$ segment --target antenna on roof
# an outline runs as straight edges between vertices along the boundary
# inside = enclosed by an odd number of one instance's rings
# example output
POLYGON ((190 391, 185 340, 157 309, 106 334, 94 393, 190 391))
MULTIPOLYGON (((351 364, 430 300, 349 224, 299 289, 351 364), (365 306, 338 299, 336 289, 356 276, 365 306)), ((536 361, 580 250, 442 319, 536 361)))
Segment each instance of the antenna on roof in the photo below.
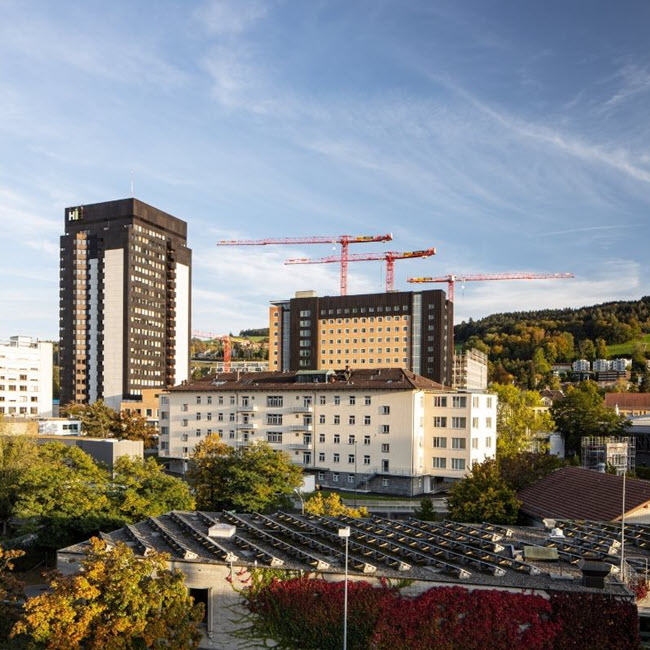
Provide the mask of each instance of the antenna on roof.
POLYGON ((134 198, 134 172, 135 171, 131 170, 130 175, 130 184, 131 198, 134 198))

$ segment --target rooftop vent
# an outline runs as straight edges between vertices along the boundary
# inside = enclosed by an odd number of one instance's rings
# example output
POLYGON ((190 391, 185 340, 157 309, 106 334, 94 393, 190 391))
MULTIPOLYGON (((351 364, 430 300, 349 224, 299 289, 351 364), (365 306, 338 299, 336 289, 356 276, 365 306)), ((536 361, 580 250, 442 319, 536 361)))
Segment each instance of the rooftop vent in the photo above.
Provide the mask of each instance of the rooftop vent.
POLYGON ((209 537, 218 538, 230 538, 234 536, 236 532, 236 526, 224 523, 215 523, 209 527, 208 534, 209 537))
POLYGON ((604 589, 606 576, 611 572, 611 565, 599 561, 582 559, 580 562, 579 567, 583 575, 583 586, 593 588, 604 589))

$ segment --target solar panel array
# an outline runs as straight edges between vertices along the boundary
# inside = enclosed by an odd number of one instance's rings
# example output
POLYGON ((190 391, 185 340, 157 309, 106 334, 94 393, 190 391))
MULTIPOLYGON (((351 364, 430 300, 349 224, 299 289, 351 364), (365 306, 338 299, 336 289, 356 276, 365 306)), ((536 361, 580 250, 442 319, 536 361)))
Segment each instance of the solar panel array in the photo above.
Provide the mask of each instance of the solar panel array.
MULTIPOLYGON (((603 539, 609 539, 620 544, 621 534, 621 523, 597 522, 586 520, 556 520, 556 525, 562 529, 565 535, 573 537, 581 534, 587 540, 592 537, 603 539)), ((643 549, 650 549, 650 526, 647 524, 629 523, 625 523, 625 540, 626 544, 632 544, 643 549)))
POLYGON ((311 566, 317 570, 324 570, 330 568, 330 563, 289 543, 257 526, 250 523, 234 513, 228 512, 222 513, 222 519, 241 528, 258 540, 268 544, 294 558, 311 566))
MULTIPOLYGON (((265 550, 240 534, 237 533, 230 538, 237 546, 245 551, 253 554, 255 560, 274 567, 279 567, 285 565, 283 560, 265 550)), ((201 521, 209 527, 219 522, 201 511, 197 511, 197 515, 201 521)))
POLYGON ((198 554, 164 524, 158 520, 150 517, 147 521, 150 526, 160 534, 160 535, 170 547, 184 559, 198 559, 198 554))
POLYGON ((175 523, 188 533, 206 549, 220 560, 228 563, 236 562, 238 559, 237 555, 227 550, 217 542, 194 526, 190 519, 176 512, 172 511, 169 516, 175 523))

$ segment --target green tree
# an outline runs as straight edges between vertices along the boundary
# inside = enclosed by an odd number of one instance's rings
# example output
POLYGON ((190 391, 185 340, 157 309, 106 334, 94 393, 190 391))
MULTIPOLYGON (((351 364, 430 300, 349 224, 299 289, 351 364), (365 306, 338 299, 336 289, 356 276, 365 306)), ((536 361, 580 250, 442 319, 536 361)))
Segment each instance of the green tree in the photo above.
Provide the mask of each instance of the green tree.
POLYGON ((82 435, 90 437, 103 438, 115 437, 116 432, 118 425, 118 416, 117 412, 105 404, 101 399, 91 404, 80 404, 70 403, 61 407, 61 415, 65 417, 70 417, 81 421, 82 429, 82 435))
POLYGON ((25 603, 23 616, 14 627, 14 634, 26 635, 41 647, 62 650, 88 649, 123 650, 129 648, 156 648, 170 650, 183 650, 197 647, 202 636, 199 627, 203 614, 203 605, 195 605, 186 588, 183 574, 178 570, 171 571, 167 569, 168 556, 158 553, 138 559, 129 547, 122 543, 110 548, 101 540, 93 538, 82 562, 82 572, 68 576, 58 575, 51 580, 49 592, 30 599, 25 603))
POLYGON ((318 492, 305 502, 305 513, 322 516, 329 516, 334 517, 347 516, 357 518, 370 516, 366 507, 354 508, 344 505, 339 494, 333 493, 326 497, 323 496, 322 492, 318 492))
POLYGON ((614 436, 624 434, 630 423, 625 416, 619 415, 612 409, 607 408, 595 382, 586 381, 568 389, 564 398, 555 401, 551 409, 551 413, 557 428, 564 438, 567 451, 576 453, 580 452, 581 440, 582 436, 614 436))
POLYGON ((165 474, 161 465, 151 458, 146 460, 123 456, 115 462, 111 489, 112 513, 118 518, 130 523, 139 521, 149 517, 156 517, 172 510, 194 510, 194 500, 188 484, 181 479, 165 474))
POLYGON ((188 474, 188 478, 196 496, 197 508, 211 511, 234 510, 249 512, 264 511, 286 505, 295 488, 302 484, 302 469, 292 464, 287 453, 274 451, 267 443, 256 443, 246 447, 233 448, 221 441, 217 435, 211 435, 198 444, 195 449, 188 474))
POLYGON ((593 342, 589 339, 585 339, 579 342, 578 349, 578 353, 579 357, 591 361, 595 360, 596 349, 593 342))
POLYGON ((533 363, 535 371, 537 374, 543 377, 549 374, 551 370, 551 367, 547 360, 543 350, 541 347, 536 349, 533 355, 533 363))
POLYGON ((497 410, 497 455, 502 456, 516 454, 529 449, 537 434, 552 431, 554 425, 549 413, 544 409, 540 394, 535 391, 523 391, 512 385, 491 384, 490 389, 498 395, 497 410))
POLYGON ((154 448, 157 444, 157 430, 153 425, 149 424, 145 417, 136 412, 123 411, 118 414, 116 414, 112 430, 115 437, 126 440, 142 440, 145 449, 154 448))
POLYGON ((38 447, 38 455, 18 480, 18 496, 15 503, 14 516, 25 521, 26 527, 39 531, 39 540, 44 546, 57 548, 78 541, 113 520, 108 494, 110 485, 108 472, 97 465, 89 455, 76 447, 54 442, 38 447))
POLYGON ((424 521, 436 521, 438 518, 437 512, 435 511, 432 500, 427 497, 423 497, 420 501, 420 506, 414 510, 414 514, 415 518, 424 521))
POLYGON ((8 522, 14 515, 16 505, 23 489, 21 486, 23 478, 29 469, 37 460, 39 456, 38 447, 34 439, 24 436, 0 435, 0 519, 2 523, 2 534, 6 535, 8 522))
POLYGON ((544 453, 530 452, 521 453, 499 457, 497 463, 499 473, 510 488, 517 492, 522 489, 549 475, 554 471, 566 465, 565 460, 556 456, 544 453))
POLYGON ((4 643, 3 648, 8 646, 6 644, 13 625, 17 619, 19 614, 19 602, 23 600, 24 596, 23 589, 23 583, 12 573, 14 560, 25 555, 24 550, 5 550, 0 545, 0 641, 4 643))
POLYGON ((521 503, 517 500, 515 491, 509 487, 500 474, 496 461, 491 458, 474 466, 469 476, 462 479, 451 487, 449 491, 448 502, 449 516, 454 521, 469 523, 480 523, 485 521, 496 524, 511 524, 516 522, 521 503))
POLYGON ((596 342, 596 358, 603 359, 609 359, 609 353, 608 348, 606 342, 603 338, 598 338, 596 342))
POLYGON ((650 392, 650 369, 646 368, 643 373, 641 381, 639 387, 639 392, 647 393, 650 392))

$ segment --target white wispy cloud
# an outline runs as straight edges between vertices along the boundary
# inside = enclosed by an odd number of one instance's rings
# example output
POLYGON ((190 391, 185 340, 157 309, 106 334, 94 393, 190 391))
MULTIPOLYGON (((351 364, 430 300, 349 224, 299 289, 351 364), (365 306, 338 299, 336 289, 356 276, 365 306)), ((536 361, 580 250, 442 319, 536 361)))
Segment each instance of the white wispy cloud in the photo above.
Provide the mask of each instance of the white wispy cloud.
POLYGON ((210 0, 197 10, 195 15, 204 29, 210 33, 219 35, 240 34, 248 29, 267 14, 271 0, 210 0))

